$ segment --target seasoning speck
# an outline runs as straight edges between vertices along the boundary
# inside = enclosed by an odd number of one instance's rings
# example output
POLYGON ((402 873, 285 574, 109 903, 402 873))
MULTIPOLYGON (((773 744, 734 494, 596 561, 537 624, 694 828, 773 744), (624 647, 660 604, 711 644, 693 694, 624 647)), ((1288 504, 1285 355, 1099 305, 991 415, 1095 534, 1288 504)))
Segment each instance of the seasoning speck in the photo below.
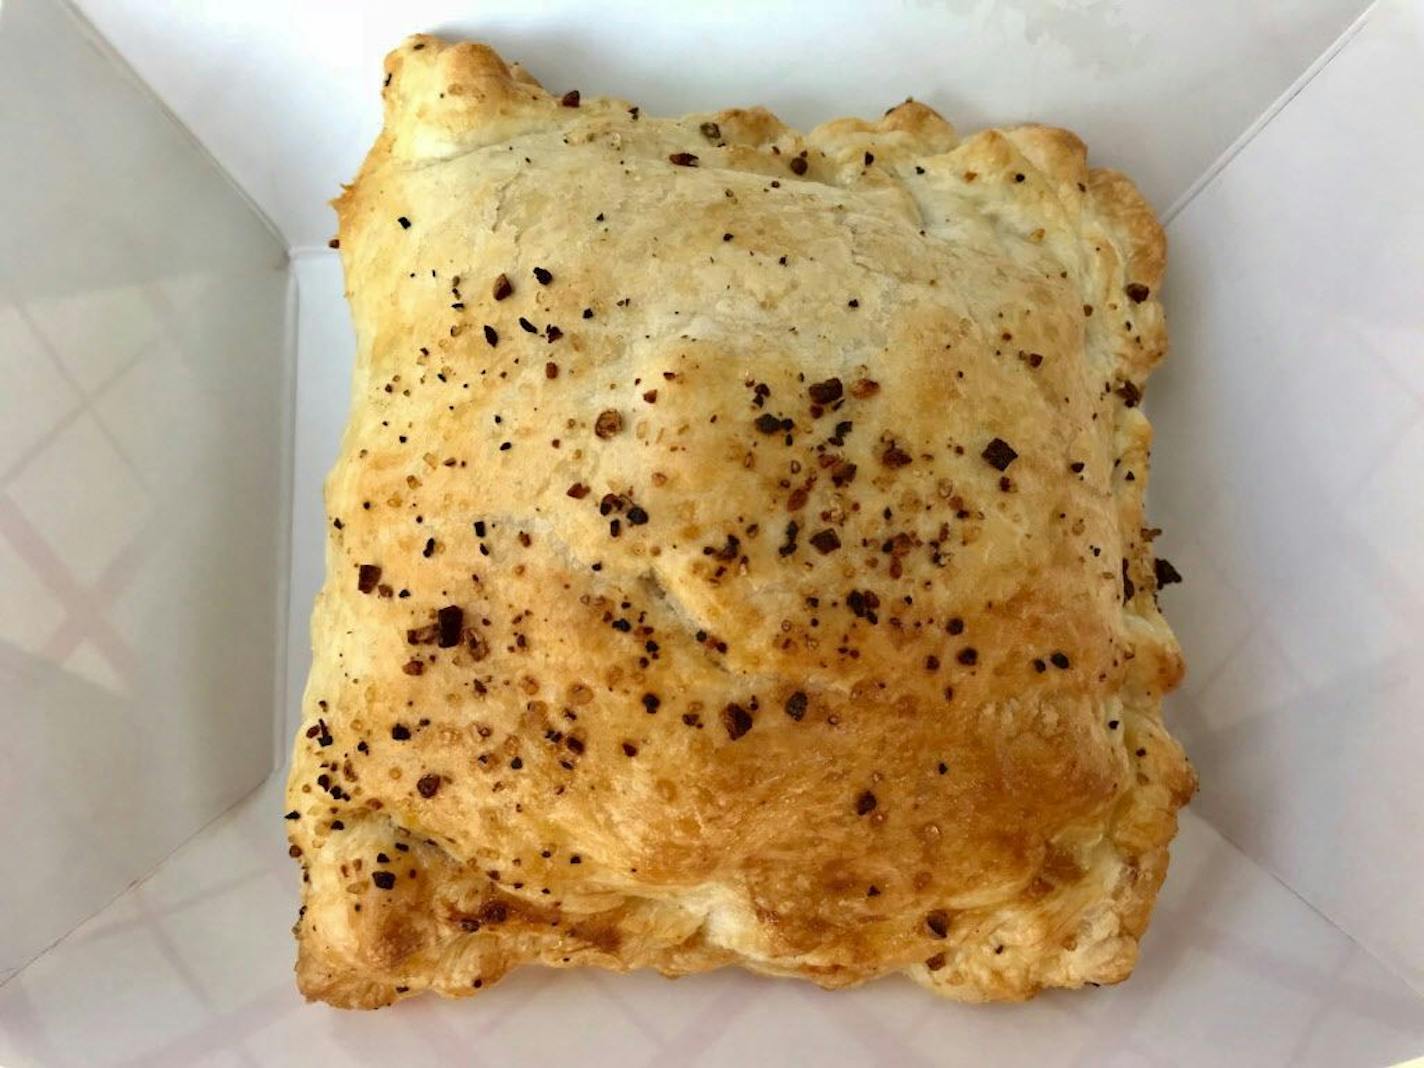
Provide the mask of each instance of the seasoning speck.
POLYGON ((1003 473, 1019 455, 1008 443, 996 437, 987 444, 980 456, 997 470, 1003 473))
POLYGON ((460 607, 452 605, 440 608, 437 614, 439 632, 438 646, 442 648, 451 648, 459 643, 463 630, 463 611, 460 607))
POLYGON ((1162 558, 1157 558, 1154 562, 1154 570, 1157 588, 1160 589, 1168 585, 1183 582, 1182 576, 1170 562, 1162 558))
POLYGON ((859 794, 855 801, 854 808, 857 815, 864 816, 875 810, 878 804, 877 798, 873 792, 867 790, 859 794))
POLYGON ((433 797, 439 791, 441 784, 441 777, 437 774, 428 774, 421 777, 417 783, 417 790, 421 796, 428 799, 433 797))
POLYGON ((912 463, 912 457, 897 445, 892 442, 881 456, 881 461, 884 466, 896 469, 912 463))
POLYGON ((722 718, 723 724, 730 739, 734 741, 743 737, 752 729, 753 721, 751 714, 740 705, 733 703, 728 705, 723 709, 722 718))
POLYGON ((553 279, 552 273, 539 265, 533 268, 532 272, 538 282, 542 285, 549 285, 553 279))
POLYGON ((677 152, 672 154, 668 157, 670 162, 678 166, 693 167, 697 166, 698 162, 698 157, 692 153, 686 152, 677 152))
POLYGON ((600 413, 595 420, 594 430, 597 437, 606 440, 616 435, 623 429, 624 422, 620 411, 609 409, 600 413))

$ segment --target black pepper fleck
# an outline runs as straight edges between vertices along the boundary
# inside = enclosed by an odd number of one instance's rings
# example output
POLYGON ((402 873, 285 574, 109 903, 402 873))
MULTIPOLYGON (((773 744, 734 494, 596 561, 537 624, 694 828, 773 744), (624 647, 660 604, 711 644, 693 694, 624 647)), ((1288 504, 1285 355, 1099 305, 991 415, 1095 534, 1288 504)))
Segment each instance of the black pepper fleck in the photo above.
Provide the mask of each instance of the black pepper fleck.
POLYGON ((437 614, 439 632, 438 646, 442 648, 450 648, 459 644, 463 631, 463 610, 458 606, 451 606, 441 607, 437 614))
POLYGON ((1017 452, 1007 443, 1000 438, 995 437, 988 444, 981 453, 981 457, 997 470, 1003 472, 1009 467, 1018 456, 1017 452))
POLYGON ((382 573, 381 566, 369 564, 361 564, 358 569, 358 581, 357 585, 358 591, 364 594, 368 594, 376 588, 382 573))
POLYGON ((752 729, 753 719, 750 713, 740 705, 731 702, 724 709, 722 715, 722 722, 730 739, 734 741, 743 737, 752 729))
POLYGON ((1154 571, 1157 589, 1160 589, 1168 585, 1183 582, 1182 576, 1170 562, 1162 558, 1157 558, 1154 562, 1154 571))

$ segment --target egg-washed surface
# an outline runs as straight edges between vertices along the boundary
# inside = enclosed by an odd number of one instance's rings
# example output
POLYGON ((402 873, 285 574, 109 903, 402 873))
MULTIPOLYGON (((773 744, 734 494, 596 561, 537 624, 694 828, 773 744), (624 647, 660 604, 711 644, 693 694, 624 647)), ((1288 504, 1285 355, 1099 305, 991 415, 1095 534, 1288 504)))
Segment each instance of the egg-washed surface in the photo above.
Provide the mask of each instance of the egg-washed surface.
POLYGON ((327 487, 328 575, 313 615, 314 658, 288 790, 291 851, 304 869, 297 980, 306 995, 342 1006, 374 1007, 425 991, 470 996, 522 963, 657 969, 672 976, 732 964, 836 987, 899 971, 939 994, 965 1000, 1024 998, 1045 987, 1119 981, 1131 971, 1194 775, 1159 713, 1183 666, 1155 594, 1176 572, 1154 557, 1142 505, 1151 432, 1139 406, 1144 379, 1167 345, 1157 291, 1166 247, 1155 216, 1124 176, 1087 166, 1084 145, 1066 131, 1030 125, 961 137, 930 108, 908 101, 873 122, 842 118, 802 136, 759 108, 660 120, 621 100, 549 92, 486 47, 416 36, 386 59, 385 126, 356 181, 335 203, 358 350, 350 423, 327 487))

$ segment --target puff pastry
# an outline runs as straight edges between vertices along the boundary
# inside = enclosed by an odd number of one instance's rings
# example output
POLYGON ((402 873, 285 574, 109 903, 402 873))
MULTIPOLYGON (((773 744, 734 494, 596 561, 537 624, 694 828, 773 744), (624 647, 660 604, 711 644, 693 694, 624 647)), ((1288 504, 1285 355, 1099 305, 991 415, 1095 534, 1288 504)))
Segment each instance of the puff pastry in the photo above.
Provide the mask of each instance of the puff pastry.
POLYGON ((522 963, 690 973, 730 964, 838 988, 896 971, 956 1000, 1021 999, 1043 988, 1118 982, 1131 971, 1194 775, 1159 711, 1184 668, 1155 596, 1171 565, 1154 561, 1143 511, 1150 431, 1137 401, 1167 342, 1157 293, 1166 247, 1153 212, 1122 174, 1090 167, 1075 135, 1039 125, 985 130, 963 139, 929 107, 906 101, 875 121, 840 119, 801 135, 758 107, 662 120, 620 100, 552 94, 486 46, 415 36, 386 58, 385 126, 354 183, 334 202, 358 349, 350 421, 328 486, 328 573, 312 622, 315 654, 290 776, 287 829, 304 874, 297 979, 308 998, 368 1008, 427 991, 470 996, 522 963))

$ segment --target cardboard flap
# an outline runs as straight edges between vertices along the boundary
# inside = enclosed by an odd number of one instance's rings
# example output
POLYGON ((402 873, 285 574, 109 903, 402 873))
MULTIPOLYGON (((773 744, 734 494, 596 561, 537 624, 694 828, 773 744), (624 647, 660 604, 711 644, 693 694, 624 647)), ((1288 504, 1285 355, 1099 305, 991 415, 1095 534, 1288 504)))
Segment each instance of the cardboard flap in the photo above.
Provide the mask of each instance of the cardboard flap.
POLYGON ((1424 990, 1424 796, 1418 771, 1424 764, 1424 283, 1424 208, 1418 175, 1424 167, 1424 40, 1418 6, 1400 2, 1379 6, 1356 35, 1174 220, 1167 300, 1175 348, 1147 400, 1157 431, 1150 514, 1167 531, 1157 547, 1187 578, 1162 597, 1187 654, 1189 679, 1168 714, 1201 773, 1196 810, 1341 927, 1424 990))
POLYGON ((1077 0, 875 4, 844 0, 770 5, 758 2, 650 5, 642 0, 483 4, 452 0, 392 4, 383 0, 293 4, 286 0, 247 0, 239 5, 154 4, 147 0, 77 0, 80 6, 298 248, 323 248, 335 225, 326 203, 354 173, 380 126, 381 58, 408 33, 423 32, 486 40, 551 87, 626 97, 652 113, 669 114, 762 104, 803 129, 840 115, 874 116, 910 95, 933 106, 964 132, 989 123, 1034 121, 1066 126, 1084 138, 1097 162, 1128 170, 1160 211, 1168 208, 1367 6, 1367 0, 1281 0, 1243 5, 1239 0, 1134 0, 1133 4, 1077 0))
POLYGON ((279 243, 207 156, 61 3, 31 0, 5 6, 0 21, 0 323, 0 808, 0 979, 111 900, 264 779, 272 765, 280 590, 285 585, 285 263, 279 243))

